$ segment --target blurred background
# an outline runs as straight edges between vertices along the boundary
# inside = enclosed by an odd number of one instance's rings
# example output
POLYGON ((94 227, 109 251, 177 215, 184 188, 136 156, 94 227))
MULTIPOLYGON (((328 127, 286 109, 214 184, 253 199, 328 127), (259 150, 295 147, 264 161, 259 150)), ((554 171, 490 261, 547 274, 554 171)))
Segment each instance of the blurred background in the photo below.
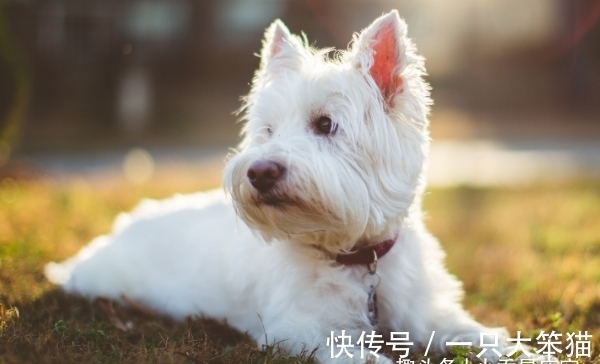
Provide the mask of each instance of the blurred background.
POLYGON ((210 162, 221 168, 229 148, 237 144, 241 127, 234 115, 256 69, 263 31, 275 18, 281 18, 294 34, 305 33, 314 46, 345 48, 355 32, 361 30, 383 12, 398 9, 426 62, 435 103, 431 117, 433 142, 429 179, 433 185, 511 185, 600 175, 600 0, 128 0, 0 0, 0 178, 22 178, 41 173, 93 177, 116 172, 135 184, 148 180, 163 166, 175 164, 189 168, 203 168, 210 162))

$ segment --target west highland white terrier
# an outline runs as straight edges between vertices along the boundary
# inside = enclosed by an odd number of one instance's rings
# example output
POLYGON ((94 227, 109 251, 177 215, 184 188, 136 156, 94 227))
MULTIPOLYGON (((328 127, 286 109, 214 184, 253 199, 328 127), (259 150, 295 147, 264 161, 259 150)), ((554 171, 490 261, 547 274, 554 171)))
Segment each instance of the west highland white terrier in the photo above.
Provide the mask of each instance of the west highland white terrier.
POLYGON ((329 57, 331 50, 310 49, 306 40, 291 34, 281 21, 277 20, 266 30, 260 64, 244 106, 244 138, 238 153, 229 159, 224 174, 224 190, 175 197, 161 201, 145 200, 131 212, 118 215, 111 234, 98 237, 71 259, 59 264, 51 263, 46 267, 46 276, 69 292, 92 298, 129 299, 177 319, 201 316, 225 320, 232 326, 251 335, 259 345, 278 343, 293 353, 312 350, 320 363, 393 363, 377 351, 379 347, 392 343, 397 348, 420 347, 429 353, 446 353, 452 345, 478 345, 488 350, 481 356, 493 361, 506 352, 506 331, 488 328, 475 321, 461 306, 462 286, 444 267, 444 254, 437 240, 424 228, 421 205, 429 141, 427 117, 430 103, 428 85, 423 79, 424 61, 407 35, 407 26, 395 10, 377 19, 353 39, 349 49, 329 57))

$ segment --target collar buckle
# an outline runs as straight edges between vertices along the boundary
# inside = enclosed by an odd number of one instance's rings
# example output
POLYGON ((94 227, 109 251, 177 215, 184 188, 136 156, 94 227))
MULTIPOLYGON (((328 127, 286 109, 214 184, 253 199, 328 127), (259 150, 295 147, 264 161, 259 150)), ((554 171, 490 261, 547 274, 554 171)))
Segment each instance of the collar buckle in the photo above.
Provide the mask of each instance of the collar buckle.
POLYGON ((336 255, 336 262, 337 262, 343 265, 366 265, 369 271, 376 272, 378 259, 382 258, 386 254, 390 251, 395 244, 398 237, 396 234, 395 236, 371 246, 363 247, 349 253, 344 253, 336 255))

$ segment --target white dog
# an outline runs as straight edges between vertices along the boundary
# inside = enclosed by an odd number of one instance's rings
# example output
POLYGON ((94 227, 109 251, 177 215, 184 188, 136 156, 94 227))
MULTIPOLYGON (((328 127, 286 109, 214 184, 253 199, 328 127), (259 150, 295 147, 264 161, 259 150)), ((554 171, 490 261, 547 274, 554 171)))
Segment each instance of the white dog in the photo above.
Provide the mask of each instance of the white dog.
POLYGON ((225 190, 177 197, 162 201, 143 201, 133 212, 117 217, 112 234, 98 237, 69 261, 47 265, 46 276, 69 292, 89 297, 106 297, 118 300, 123 296, 178 319, 188 316, 203 316, 226 320, 231 326, 248 333, 260 344, 278 342, 295 354, 306 348, 322 363, 393 363, 389 359, 368 349, 367 340, 375 329, 387 340, 401 340, 439 354, 449 351, 448 342, 488 346, 487 359, 498 360, 497 352, 504 352, 505 330, 486 328, 471 318, 461 306, 462 286, 444 267, 444 254, 435 238, 427 232, 422 221, 421 200, 429 142, 427 114, 430 102, 428 84, 422 79, 425 65, 407 36, 405 24, 394 11, 378 19, 355 37, 349 49, 329 59, 329 50, 311 50, 301 38, 290 34, 281 21, 275 21, 266 31, 260 66, 245 104, 245 137, 239 152, 228 161, 224 178, 225 190), (499 340, 493 351, 482 339, 496 336, 499 340))

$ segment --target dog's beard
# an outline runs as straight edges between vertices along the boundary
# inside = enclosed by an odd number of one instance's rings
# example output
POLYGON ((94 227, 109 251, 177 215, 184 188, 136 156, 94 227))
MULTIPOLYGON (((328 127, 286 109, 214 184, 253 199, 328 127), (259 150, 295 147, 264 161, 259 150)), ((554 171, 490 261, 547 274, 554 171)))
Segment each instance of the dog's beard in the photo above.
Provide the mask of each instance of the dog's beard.
POLYGON ((317 246, 322 249, 334 253, 350 249, 363 234, 368 218, 368 208, 359 208, 367 205, 368 195, 366 191, 353 193, 354 198, 349 198, 347 193, 342 192, 339 187, 317 185, 318 180, 327 180, 314 171, 309 171, 300 175, 299 171, 288 167, 286 176, 273 188, 266 192, 261 193, 251 186, 246 176, 247 166, 251 162, 241 156, 239 159, 230 161, 226 169, 224 183, 227 191, 230 195, 238 216, 267 241, 275 240, 290 241, 317 246))
POLYGON ((337 252, 348 248, 356 239, 356 232, 353 237, 351 229, 344 229, 348 218, 318 199, 304 198, 295 194, 287 192, 282 188, 263 194, 252 191, 251 187, 243 186, 240 190, 250 190, 242 192, 238 198, 234 197, 233 202, 238 215, 252 228, 257 231, 268 241, 275 239, 279 240, 299 242, 305 244, 314 245, 332 252, 337 252))
POLYGON ((292 206, 302 206, 303 202, 297 198, 290 196, 283 192, 281 188, 275 188, 264 193, 252 193, 251 195, 252 203, 257 206, 263 205, 270 206, 275 208, 279 207, 284 212, 286 207, 290 208, 292 206))

